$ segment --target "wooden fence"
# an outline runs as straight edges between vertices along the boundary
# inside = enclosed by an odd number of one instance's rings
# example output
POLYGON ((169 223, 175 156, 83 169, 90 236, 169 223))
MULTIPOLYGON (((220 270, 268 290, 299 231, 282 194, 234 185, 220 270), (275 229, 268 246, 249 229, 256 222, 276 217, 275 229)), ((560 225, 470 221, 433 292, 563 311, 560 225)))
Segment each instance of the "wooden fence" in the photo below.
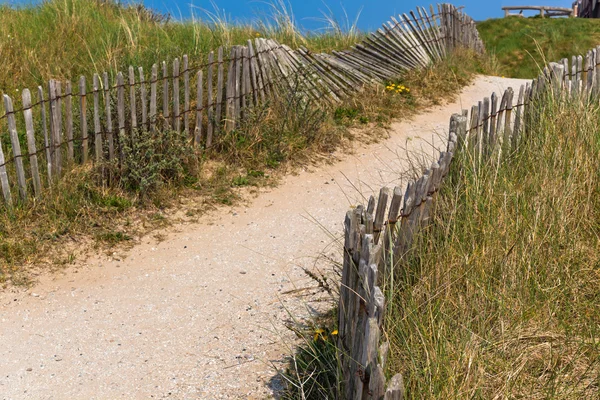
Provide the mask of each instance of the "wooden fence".
POLYGON ((397 186, 390 194, 389 188, 381 188, 377 202, 372 195, 366 206, 360 205, 347 212, 345 222, 344 258, 340 293, 338 321, 339 345, 346 399, 400 399, 403 394, 401 374, 394 375, 385 392, 385 364, 390 344, 381 340, 382 317, 385 309, 384 296, 379 286, 409 253, 415 237, 430 221, 436 193, 440 188, 458 151, 467 151, 475 167, 483 168, 492 163, 500 162, 504 156, 517 150, 519 144, 530 133, 529 122, 535 115, 537 109, 548 99, 568 99, 581 102, 582 106, 592 103, 597 104, 600 93, 600 45, 583 56, 579 56, 549 64, 535 80, 520 87, 518 93, 509 87, 500 97, 494 93, 471 108, 451 117, 446 151, 440 153, 438 158, 418 180, 410 182, 405 190, 397 186))
POLYGON ((470 18, 451 5, 443 4, 428 11, 424 8, 393 18, 350 50, 316 54, 305 48, 294 50, 273 40, 260 38, 249 40, 245 46, 234 46, 227 51, 222 47, 208 54, 206 59, 190 60, 186 55, 170 64, 155 64, 149 69, 129 67, 128 71, 96 74, 91 79, 81 76, 77 83, 53 81, 32 91, 23 88, 20 99, 14 99, 4 93, 4 115, 0 117, 0 185, 5 205, 10 207, 16 202, 24 204, 32 197, 38 198, 74 164, 114 162, 118 164, 125 141, 134 141, 139 130, 153 131, 165 129, 185 133, 194 145, 210 148, 222 133, 237 129, 254 106, 265 104, 275 96, 301 95, 308 100, 335 103, 361 89, 364 85, 380 83, 399 77, 404 71, 426 66, 442 58, 455 47, 464 46, 483 52, 483 45, 470 18))

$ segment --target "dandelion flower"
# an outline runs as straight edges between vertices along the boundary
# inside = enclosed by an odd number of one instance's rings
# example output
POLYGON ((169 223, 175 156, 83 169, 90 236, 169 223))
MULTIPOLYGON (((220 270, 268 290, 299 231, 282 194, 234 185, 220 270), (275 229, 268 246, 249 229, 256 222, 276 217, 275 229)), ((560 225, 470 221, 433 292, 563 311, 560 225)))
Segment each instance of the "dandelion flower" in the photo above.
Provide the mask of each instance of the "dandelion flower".
POLYGON ((333 331, 331 333, 332 336, 338 335, 338 330, 337 329, 333 331))

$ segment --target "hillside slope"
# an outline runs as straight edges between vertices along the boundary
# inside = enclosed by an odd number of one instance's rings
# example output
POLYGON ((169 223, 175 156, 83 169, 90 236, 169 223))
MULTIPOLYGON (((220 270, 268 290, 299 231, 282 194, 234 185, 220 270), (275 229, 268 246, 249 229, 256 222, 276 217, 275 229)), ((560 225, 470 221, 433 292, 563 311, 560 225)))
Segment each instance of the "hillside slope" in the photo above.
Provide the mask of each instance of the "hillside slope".
POLYGON ((500 70, 505 76, 523 78, 533 78, 538 75, 540 65, 545 65, 549 61, 554 61, 577 54, 585 55, 586 51, 600 44, 600 20, 569 18, 554 19, 546 18, 514 18, 491 19, 478 24, 478 29, 486 45, 487 50, 495 54, 500 65, 500 70))

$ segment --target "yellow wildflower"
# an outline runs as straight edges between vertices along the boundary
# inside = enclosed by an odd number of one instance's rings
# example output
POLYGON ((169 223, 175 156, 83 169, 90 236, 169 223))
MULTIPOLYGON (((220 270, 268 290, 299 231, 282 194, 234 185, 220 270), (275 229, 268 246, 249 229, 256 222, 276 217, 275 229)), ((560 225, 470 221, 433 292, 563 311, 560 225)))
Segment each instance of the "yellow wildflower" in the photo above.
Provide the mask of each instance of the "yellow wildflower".
POLYGON ((261 36, 260 33, 257 32, 255 35, 256 37, 260 37, 261 36))
POLYGON ((338 330, 337 329, 333 331, 331 333, 332 336, 338 335, 338 330))
POLYGON ((314 341, 317 341, 318 337, 324 333, 324 330, 319 328, 320 329, 316 329, 314 335, 314 341))

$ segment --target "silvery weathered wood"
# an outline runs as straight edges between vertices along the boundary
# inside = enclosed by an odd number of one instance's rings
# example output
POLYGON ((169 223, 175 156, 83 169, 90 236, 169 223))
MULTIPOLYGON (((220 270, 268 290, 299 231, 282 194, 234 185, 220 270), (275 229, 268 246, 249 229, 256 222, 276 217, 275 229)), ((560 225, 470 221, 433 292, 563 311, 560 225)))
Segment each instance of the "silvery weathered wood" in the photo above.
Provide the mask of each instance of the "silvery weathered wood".
POLYGON ((12 207, 12 201, 10 185, 7 172, 6 165, 6 161, 1 141, 0 144, 0 186, 1 184, 4 200, 8 207, 12 207))
POLYGON ((7 120, 8 129, 12 147, 16 173, 17 177, 17 185, 18 183, 20 197, 23 202, 27 202, 27 185, 21 150, 14 111, 12 100, 7 94, 3 96, 7 120))
POLYGON ((234 46, 231 50, 227 77, 227 81, 225 93, 226 98, 225 121, 225 132, 231 132, 235 125, 235 107, 236 85, 236 77, 237 47, 234 46))
POLYGON ((200 145, 202 140, 203 106, 203 71, 199 70, 196 75, 197 85, 197 91, 196 114, 196 121, 194 133, 194 141, 196 145, 200 145))
POLYGON ((257 59, 252 42, 252 40, 248 40, 247 43, 249 62, 249 66, 252 85, 252 94, 253 100, 255 104, 259 104, 259 102, 264 102, 265 99, 264 88, 257 61, 257 59))
MULTIPOLYGON (((84 76, 81 76, 79 83, 79 94, 80 100, 79 104, 81 136, 82 142, 82 163, 86 163, 88 159, 88 137, 87 116, 86 93, 86 81, 84 76)), ((47 139, 45 111, 45 107, 42 103, 42 119, 43 123, 44 137, 47 139)), ((41 86, 39 89, 40 101, 43 101, 43 94, 42 96, 41 86)), ((50 176, 50 163, 48 166, 48 175, 49 181, 51 181, 50 176)), ((46 139, 46 148, 48 148, 48 144, 46 139)))
POLYGON ((151 82, 150 104, 149 117, 152 131, 156 131, 157 109, 157 94, 158 72, 158 65, 153 63, 151 74, 151 82))
POLYGON ((210 52, 208 56, 207 88, 207 131, 206 146, 207 148, 211 146, 214 127, 214 123, 215 117, 214 113, 213 92, 213 72, 214 56, 214 52, 210 52))
POLYGON ((180 99, 180 63, 177 57, 173 62, 173 121, 171 125, 177 133, 181 132, 180 99))
POLYGON ((106 72, 103 74, 104 92, 105 111, 106 125, 106 138, 108 143, 108 147, 109 159, 111 161, 115 158, 114 149, 114 140, 112 118, 111 97, 110 84, 108 75, 106 72))
POLYGON ((70 164, 72 164, 74 160, 74 144, 73 140, 74 136, 73 127, 72 95, 72 85, 71 81, 67 81, 65 87, 65 109, 66 125, 67 147, 67 159, 70 164))
POLYGON ((495 146, 497 131, 497 124, 498 102, 498 95, 494 92, 491 96, 491 100, 490 123, 490 129, 489 134, 488 141, 490 148, 490 153, 493 153, 495 146))
POLYGON ((513 99, 514 93, 513 89, 509 87, 506 91, 507 96, 505 117, 504 128, 503 148, 506 150, 510 149, 513 132, 512 129, 512 117, 513 99))
POLYGON ((50 136, 52 164, 52 169, 54 178, 60 178, 61 176, 62 163, 61 156, 61 144, 60 121, 61 117, 57 94, 57 81, 54 80, 50 80, 49 85, 50 111, 50 136))
POLYGON ((131 121, 131 127, 133 131, 137 130, 138 126, 137 119, 137 100, 136 102, 135 75, 134 69, 131 65, 128 70, 129 84, 129 98, 131 121))
POLYGON ((123 148, 126 140, 125 121, 125 108, 124 85, 124 79, 123 75, 120 71, 117 75, 117 112, 119 132, 119 156, 122 166, 124 155, 124 150, 123 148))
POLYGON ((141 116, 141 125, 143 130, 148 130, 148 107, 147 90, 144 72, 143 68, 139 66, 138 71, 140 86, 140 94, 141 116))
POLYGON ((521 134, 521 124, 523 109, 525 85, 521 85, 518 96, 517 103, 513 133, 511 142, 511 146, 514 151, 518 144, 521 134))
POLYGON ((383 230, 384 224, 383 225, 384 220, 385 212, 387 208, 388 194, 388 188, 380 188, 379 198, 374 221, 374 244, 377 244, 381 231, 383 230))
POLYGON ((188 56, 184 54, 183 59, 183 65, 184 87, 184 113, 183 117, 184 129, 185 137, 189 137, 190 131, 189 119, 190 107, 190 95, 189 72, 189 63, 188 56))
POLYGON ((98 74, 94 74, 93 79, 94 105, 94 124, 95 144, 94 142, 95 150, 95 161, 99 164, 103 161, 102 132, 100 120, 100 106, 99 102, 100 90, 99 78, 98 74))
POLYGON ((31 93, 30 93, 29 89, 24 89, 22 92, 23 112, 24 116, 30 165, 35 197, 39 197, 41 194, 42 186, 40 177, 37 153, 37 149, 34 128, 32 109, 31 93))
POLYGON ((169 94, 169 82, 168 69, 166 61, 163 61, 162 65, 163 77, 163 110, 164 128, 168 130, 172 128, 170 119, 169 94))
MULTIPOLYGON (((215 126, 214 132, 218 132, 221 130, 223 121, 222 106, 224 103, 223 95, 224 95, 223 87, 224 83, 224 76, 223 53, 223 47, 219 47, 217 57, 218 55, 217 88, 217 94, 215 112, 215 126)), ((207 136, 207 147, 210 147, 212 143, 212 135, 210 135, 210 142, 207 136)))

